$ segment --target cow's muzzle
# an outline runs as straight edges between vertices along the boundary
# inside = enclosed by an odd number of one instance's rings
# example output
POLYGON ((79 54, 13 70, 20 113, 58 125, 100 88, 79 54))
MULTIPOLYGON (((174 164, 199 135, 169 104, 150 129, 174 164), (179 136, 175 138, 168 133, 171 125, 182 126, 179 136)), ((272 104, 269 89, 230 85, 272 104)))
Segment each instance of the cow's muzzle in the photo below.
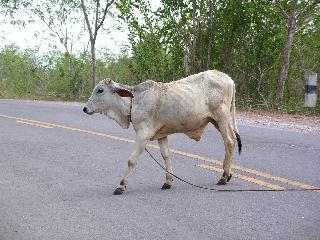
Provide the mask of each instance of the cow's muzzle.
POLYGON ((91 115, 95 112, 89 112, 87 107, 84 107, 83 110, 83 112, 89 115, 91 115))

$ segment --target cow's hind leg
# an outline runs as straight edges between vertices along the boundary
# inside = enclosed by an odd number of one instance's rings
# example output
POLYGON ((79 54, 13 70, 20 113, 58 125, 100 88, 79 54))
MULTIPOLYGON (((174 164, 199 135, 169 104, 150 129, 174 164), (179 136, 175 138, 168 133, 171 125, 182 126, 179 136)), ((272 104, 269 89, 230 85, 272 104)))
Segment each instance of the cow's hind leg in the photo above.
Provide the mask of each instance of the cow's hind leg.
POLYGON ((121 181, 117 188, 114 192, 114 195, 121 195, 124 191, 128 184, 128 178, 132 173, 135 166, 139 157, 142 153, 143 152, 148 140, 142 139, 138 137, 137 138, 135 142, 135 145, 133 153, 132 153, 128 162, 128 167, 123 179, 121 181))
POLYGON ((221 133, 224 142, 225 148, 225 158, 223 164, 223 170, 224 170, 223 174, 221 178, 218 182, 217 184, 220 185, 224 185, 230 180, 232 176, 231 171, 231 166, 233 154, 234 147, 236 139, 230 120, 229 113, 224 116, 223 112, 219 117, 219 120, 217 121, 220 133, 221 133))
POLYGON ((167 172, 166 175, 166 181, 162 187, 162 189, 170 189, 172 185, 173 179, 172 173, 173 173, 171 160, 170 160, 169 156, 168 139, 169 138, 165 137, 158 140, 158 141, 160 148, 161 153, 163 158, 164 159, 167 172))

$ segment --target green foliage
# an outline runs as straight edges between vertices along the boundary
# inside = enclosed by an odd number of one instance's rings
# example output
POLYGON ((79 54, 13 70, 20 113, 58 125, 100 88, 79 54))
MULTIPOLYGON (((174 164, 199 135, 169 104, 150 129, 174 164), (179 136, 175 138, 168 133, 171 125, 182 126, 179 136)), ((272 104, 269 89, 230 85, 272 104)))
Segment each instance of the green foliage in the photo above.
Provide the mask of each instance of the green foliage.
MULTIPOLYGON (((63 54, 56 51, 52 51, 43 56, 36 56, 34 50, 30 50, 21 51, 18 47, 11 45, 0 50, 0 98, 26 98, 49 99, 78 100, 86 100, 90 95, 92 90, 91 85, 91 56, 84 54, 77 56, 71 56, 67 53, 63 54)), ((106 78, 110 78, 118 82, 134 84, 136 80, 132 75, 130 67, 133 63, 132 58, 124 56, 116 60, 109 60, 108 62, 100 60, 97 61, 97 79, 101 80, 106 78)))
MULTIPOLYGON (((260 108, 270 110, 273 106, 282 63, 282 53, 287 31, 287 20, 273 1, 231 0, 170 0, 162 0, 159 9, 153 9, 149 0, 120 0, 115 2, 119 13, 118 18, 129 27, 130 54, 114 59, 105 58, 97 60, 97 81, 109 77, 116 81, 129 84, 136 84, 148 79, 165 82, 179 79, 185 76, 187 66, 192 74, 209 69, 217 69, 227 73, 235 80, 237 88, 237 103, 244 108, 260 108)), ((73 10, 78 8, 79 1, 59 1, 53 10, 50 6, 56 2, 51 0, 33 9, 36 16, 46 22, 56 38, 58 36, 67 53, 51 52, 39 57, 34 50, 22 51, 13 46, 4 47, 0 53, 0 97, 14 96, 19 97, 28 97, 33 96, 49 98, 76 99, 84 99, 90 94, 92 87, 89 80, 91 76, 91 58, 86 54, 77 55, 68 50, 72 47, 71 36, 59 31, 77 22, 73 10)), ((291 54, 289 74, 286 83, 282 111, 297 113, 320 114, 319 100, 315 109, 303 108, 304 92, 304 72, 309 71, 317 72, 320 79, 320 8, 319 4, 308 10, 298 23, 291 54)), ((311 4, 305 1, 299 1, 298 12, 302 12, 311 4)), ((10 9, 16 9, 14 2, 8 5, 9 1, 2 1, 2 5, 10 9)), ((290 11, 290 1, 281 1, 285 11, 290 11)), ((30 4, 26 1, 15 1, 19 3, 30 4)))
POLYGON ((165 52, 158 38, 155 35, 151 34, 145 37, 144 40, 133 46, 133 54, 132 59, 131 70, 136 80, 136 81, 140 82, 149 79, 155 79, 164 82, 168 81, 173 80, 170 76, 170 63, 171 59, 165 52))
MULTIPOLYGON (((91 63, 90 58, 85 55, 77 57, 66 54, 62 54, 58 52, 52 52, 41 59, 34 56, 34 52, 31 50, 20 51, 16 46, 8 46, 0 51, 0 63, 1 61, 0 77, 1 97, 31 97, 52 99, 84 99, 90 94, 91 90, 89 83, 91 63), (34 60, 38 58, 38 62, 34 60)), ((105 64, 100 64, 100 68, 105 68, 105 64)))
MULTIPOLYGON (((281 12, 273 1, 229 0, 204 1, 198 0, 194 6, 192 0, 179 0, 175 1, 161 0, 162 4, 158 10, 152 10, 147 0, 120 0, 117 6, 121 13, 120 18, 129 25, 132 51, 132 63, 130 69, 137 82, 150 78, 159 81, 169 81, 182 77, 184 72, 185 49, 187 49, 191 74, 210 69, 218 69, 230 75, 236 81, 238 102, 244 107, 272 109, 275 97, 282 61, 282 54, 287 31, 286 27, 287 23, 281 12), (210 8, 212 12, 212 27, 210 27, 210 8), (211 55, 208 54, 210 49, 211 55)), ((304 72, 311 70, 320 74, 320 44, 319 5, 309 9, 304 19, 299 22, 297 32, 295 36, 288 79, 286 83, 283 112, 288 110, 287 105, 294 111, 309 111, 303 107, 304 91, 304 72)), ((304 11, 309 4, 305 1, 300 1, 298 11, 304 11)), ((289 11, 290 7, 290 1, 282 1, 284 10, 289 11)))
POLYGON ((61 55, 61 54, 56 56, 51 63, 52 67, 47 73, 47 87, 46 91, 57 97, 64 99, 80 99, 86 97, 88 94, 88 89, 90 89, 88 81, 90 77, 90 58, 86 55, 76 58, 75 56, 71 56, 67 54, 61 55))
MULTIPOLYGON (((115 81, 121 83, 132 84, 136 83, 133 77, 131 72, 130 67, 132 63, 132 59, 126 56, 124 56, 120 58, 119 59, 110 61, 105 69, 105 71, 98 72, 98 76, 102 76, 97 79, 110 78, 115 81)), ((99 68, 97 69, 101 69, 103 68, 99 68)))
POLYGON ((39 83, 40 79, 40 74, 39 69, 36 62, 32 55, 32 51, 25 51, 24 53, 20 53, 17 47, 13 46, 9 46, 0 53, 1 71, 1 84, 2 88, 6 89, 6 93, 13 93, 19 96, 24 95, 30 95, 34 90, 39 83))

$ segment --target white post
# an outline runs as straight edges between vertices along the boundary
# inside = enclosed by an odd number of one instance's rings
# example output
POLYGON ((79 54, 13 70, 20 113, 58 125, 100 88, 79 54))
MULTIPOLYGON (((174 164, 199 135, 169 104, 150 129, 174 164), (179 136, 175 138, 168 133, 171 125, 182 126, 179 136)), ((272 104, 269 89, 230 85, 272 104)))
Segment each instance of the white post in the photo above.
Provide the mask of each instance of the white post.
POLYGON ((316 106, 317 96, 317 73, 309 71, 305 73, 305 107, 314 107, 316 106))

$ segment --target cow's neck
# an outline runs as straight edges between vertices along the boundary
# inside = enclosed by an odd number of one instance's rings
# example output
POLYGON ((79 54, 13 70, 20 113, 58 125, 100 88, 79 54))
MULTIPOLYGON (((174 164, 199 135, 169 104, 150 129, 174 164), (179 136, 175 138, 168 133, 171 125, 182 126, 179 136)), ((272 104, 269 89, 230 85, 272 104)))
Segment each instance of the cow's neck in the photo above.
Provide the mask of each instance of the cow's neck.
POLYGON ((129 128, 130 122, 130 116, 131 102, 130 98, 120 98, 119 104, 117 104, 111 108, 107 109, 105 113, 108 117, 116 121, 121 127, 125 129, 129 128))

